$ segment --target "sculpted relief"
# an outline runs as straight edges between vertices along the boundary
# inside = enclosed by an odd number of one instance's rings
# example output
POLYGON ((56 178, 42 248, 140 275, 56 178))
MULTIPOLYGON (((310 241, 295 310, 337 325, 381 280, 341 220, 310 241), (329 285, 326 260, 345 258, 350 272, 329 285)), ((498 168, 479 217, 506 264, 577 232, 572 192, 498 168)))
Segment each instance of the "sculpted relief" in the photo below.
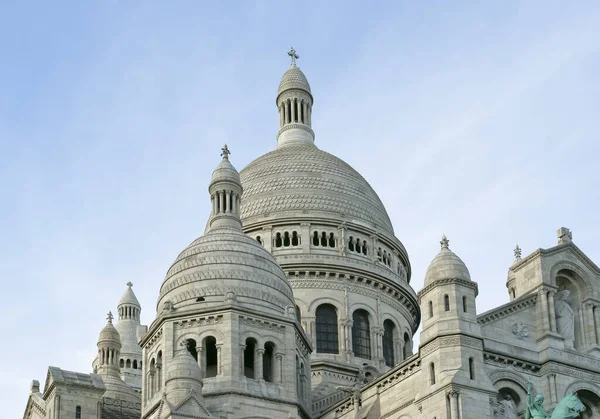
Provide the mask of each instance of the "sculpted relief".
POLYGON ((575 317, 574 312, 567 300, 570 294, 569 290, 564 290, 557 294, 557 300, 555 309, 556 313, 557 325, 558 331, 564 339, 566 348, 573 349, 574 345, 575 329, 575 317))

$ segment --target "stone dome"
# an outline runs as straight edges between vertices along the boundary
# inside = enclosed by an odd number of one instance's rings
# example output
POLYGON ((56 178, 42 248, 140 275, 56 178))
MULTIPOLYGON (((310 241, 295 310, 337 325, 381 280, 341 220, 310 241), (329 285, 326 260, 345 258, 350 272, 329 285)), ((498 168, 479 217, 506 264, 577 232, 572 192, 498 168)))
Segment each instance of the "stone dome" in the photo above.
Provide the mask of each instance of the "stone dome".
POLYGON ((310 94, 311 92, 310 86, 306 77, 300 69, 293 64, 283 75, 280 83, 278 88, 278 92, 277 96, 284 92, 288 90, 294 89, 298 89, 306 91, 310 94))
POLYGON ((158 304, 159 312, 165 304, 172 305, 175 310, 184 309, 203 308, 221 305, 228 301, 234 301, 241 306, 263 311, 276 315, 284 314, 288 306, 294 307, 293 293, 284 273, 271 254, 257 242, 240 231, 232 229, 220 229, 209 233, 195 240, 181 252, 168 271, 161 288, 158 304))
POLYGON ((120 349, 121 347, 121 341, 119 333, 110 320, 106 325, 101 331, 99 335, 98 341, 98 345, 109 343, 112 348, 116 347, 120 349))
MULTIPOLYGON (((240 183, 240 175, 230 162, 228 158, 223 158, 219 165, 215 169, 212 174, 211 179, 211 184, 216 182, 227 181, 232 181, 240 183)), ((223 150, 227 150, 227 154, 224 154, 227 156, 229 152, 226 145, 225 145, 223 150)))
POLYGON ((196 381, 202 383, 202 373, 197 361, 193 357, 186 349, 179 349, 176 353, 172 360, 169 363, 169 367, 167 370, 165 377, 165 383, 167 384, 172 380, 183 379, 196 381))
POLYGON ((291 216, 309 219, 328 218, 337 222, 348 221, 371 227, 377 227, 393 235, 393 227, 385 208, 377 194, 363 177, 349 165, 342 160, 318 148, 313 143, 290 143, 276 148, 275 150, 256 159, 240 172, 241 179, 244 189, 242 197, 241 214, 242 221, 246 227, 256 220, 275 215, 283 217, 291 216))
POLYGON ((470 273, 464 262, 453 252, 448 247, 448 241, 444 235, 441 242, 442 246, 440 251, 430 264, 426 272, 424 286, 425 287, 433 283, 438 280, 449 279, 459 279, 471 281, 470 273))

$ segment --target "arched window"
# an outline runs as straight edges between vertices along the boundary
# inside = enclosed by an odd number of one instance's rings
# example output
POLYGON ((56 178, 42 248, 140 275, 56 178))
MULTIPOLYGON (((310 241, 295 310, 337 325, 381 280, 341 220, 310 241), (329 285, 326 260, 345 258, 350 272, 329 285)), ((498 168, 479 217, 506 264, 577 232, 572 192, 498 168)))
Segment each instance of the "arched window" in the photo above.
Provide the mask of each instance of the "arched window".
POLYGON ((337 312, 334 306, 330 304, 323 304, 317 307, 316 314, 317 353, 331 353, 335 354, 339 353, 338 340, 338 325, 337 312))
POLYGON ((394 332, 395 326, 393 322, 389 319, 384 321, 383 346, 383 356, 385 360, 386 365, 391 367, 395 364, 394 343, 394 332))
POLYGON ((193 339, 188 339, 186 342, 186 348, 193 358, 197 360, 198 359, 197 348, 196 350, 197 345, 196 341, 193 339))
POLYGON ((133 367, 134 369, 138 369, 138 365, 137 360, 134 360, 133 363, 133 367))
POLYGON ((371 359, 370 329, 368 312, 362 309, 354 311, 353 316, 352 336, 353 350, 355 356, 367 359, 371 359))
POLYGON ((362 253, 365 255, 367 255, 367 246, 366 241, 363 240, 362 247, 362 253))
POLYGON ((354 239, 351 235, 349 238, 348 244, 348 248, 350 251, 354 251, 355 250, 355 246, 354 239))
POLYGON ((206 363, 205 370, 205 377, 207 378, 216 377, 218 372, 218 355, 216 343, 216 338, 212 336, 204 338, 204 342, 205 362, 206 363))
POLYGON ((120 368, 124 368, 124 359, 120 359, 120 364, 119 362, 120 368))
POLYGON ((403 339, 404 341, 404 359, 405 359, 409 358, 412 354, 412 346, 410 340, 410 336, 405 331, 403 339))
POLYGON ((292 233, 292 237, 291 242, 292 246, 298 246, 299 244, 299 239, 298 235, 296 231, 293 231, 292 233))
POLYGON ((162 358, 162 351, 159 351, 157 355, 157 361, 156 365, 157 371, 156 377, 157 375, 157 389, 160 390, 162 386, 162 363, 163 365, 162 358))
POLYGON ((335 243, 334 234, 332 233, 330 233, 328 243, 329 247, 335 247, 335 243))
POLYGON ((321 235, 320 245, 323 247, 326 247, 327 245, 327 236, 326 232, 322 232, 321 235))
POLYGON ((296 313, 296 317, 298 322, 300 323, 301 321, 301 311, 298 305, 295 306, 296 313))
POLYGON ((428 304, 429 312, 429 316, 430 318, 433 317, 434 314, 433 309, 433 305, 432 301, 429 301, 428 304))
POLYGON ((76 406, 75 413, 75 419, 81 419, 81 406, 76 406))
POLYGON ((244 352, 244 373, 245 377, 253 379, 255 378, 255 363, 256 341, 252 338, 246 338, 246 346, 244 352))
POLYGON ((263 379, 268 382, 274 382, 274 351, 275 345, 271 342, 267 342, 264 347, 263 360, 263 379))
POLYGON ((280 233, 276 233, 275 243, 275 247, 277 248, 281 247, 283 242, 282 241, 281 235, 280 233))
POLYGON ((475 371, 474 358, 470 357, 469 360, 469 372, 470 378, 471 380, 475 380, 475 371))
POLYGON ((131 368, 131 360, 129 359, 127 359, 126 364, 126 368, 131 368))
POLYGON ((466 313, 467 313, 467 297, 465 296, 462 297, 463 312, 466 313))
POLYGON ((319 236, 318 232, 315 231, 313 234, 313 246, 318 246, 319 244, 319 236))
POLYGON ((290 245, 290 239, 289 232, 285 232, 284 234, 283 245, 285 247, 289 247, 290 245))
POLYGON ((377 255, 379 261, 382 262, 382 252, 381 248, 378 248, 377 255))
POLYGON ((258 243, 262 245, 262 243, 263 245, 262 240, 260 236, 257 236, 256 239, 258 243))
POLYGON ((445 311, 450 311, 450 304, 449 297, 448 295, 444 295, 444 303, 445 311))
POLYGON ((435 366, 433 362, 431 362, 429 367, 430 377, 430 385, 434 385, 436 383, 435 366))

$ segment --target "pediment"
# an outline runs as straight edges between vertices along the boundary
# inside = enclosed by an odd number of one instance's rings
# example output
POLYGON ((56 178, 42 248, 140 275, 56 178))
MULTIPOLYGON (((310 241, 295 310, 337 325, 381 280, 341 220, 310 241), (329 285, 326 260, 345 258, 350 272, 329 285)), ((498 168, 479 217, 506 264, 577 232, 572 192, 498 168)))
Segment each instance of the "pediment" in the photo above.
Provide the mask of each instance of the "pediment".
POLYGON ((174 406, 169 403, 164 396, 161 402, 159 418, 164 419, 215 419, 205 406, 201 397, 195 391, 191 391, 188 395, 182 402, 174 406))

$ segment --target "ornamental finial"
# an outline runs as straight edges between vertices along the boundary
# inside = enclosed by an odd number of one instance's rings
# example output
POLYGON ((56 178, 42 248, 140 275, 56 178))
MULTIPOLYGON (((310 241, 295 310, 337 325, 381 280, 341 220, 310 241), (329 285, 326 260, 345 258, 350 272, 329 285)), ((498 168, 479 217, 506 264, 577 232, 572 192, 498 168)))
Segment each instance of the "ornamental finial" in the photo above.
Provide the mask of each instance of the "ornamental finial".
POLYGON ((130 280, 126 285, 130 288, 132 288, 133 284, 130 280))
POLYGON ((231 153, 226 143, 221 150, 222 150, 221 156, 225 159, 228 160, 228 158, 231 153))
POLYGON ((291 47, 290 52, 289 50, 288 54, 291 58, 291 63, 290 67, 296 67, 296 59, 298 59, 300 58, 293 47, 291 47))
POLYGON ((514 250, 515 261, 521 261, 522 251, 518 244, 517 244, 514 250))
POLYGON ((442 237, 442 240, 440 242, 442 250, 443 249, 449 249, 449 241, 444 234, 442 237))
POLYGON ((107 317, 108 323, 112 324, 112 319, 113 321, 114 316, 113 316, 111 311, 109 311, 107 315, 107 317))

